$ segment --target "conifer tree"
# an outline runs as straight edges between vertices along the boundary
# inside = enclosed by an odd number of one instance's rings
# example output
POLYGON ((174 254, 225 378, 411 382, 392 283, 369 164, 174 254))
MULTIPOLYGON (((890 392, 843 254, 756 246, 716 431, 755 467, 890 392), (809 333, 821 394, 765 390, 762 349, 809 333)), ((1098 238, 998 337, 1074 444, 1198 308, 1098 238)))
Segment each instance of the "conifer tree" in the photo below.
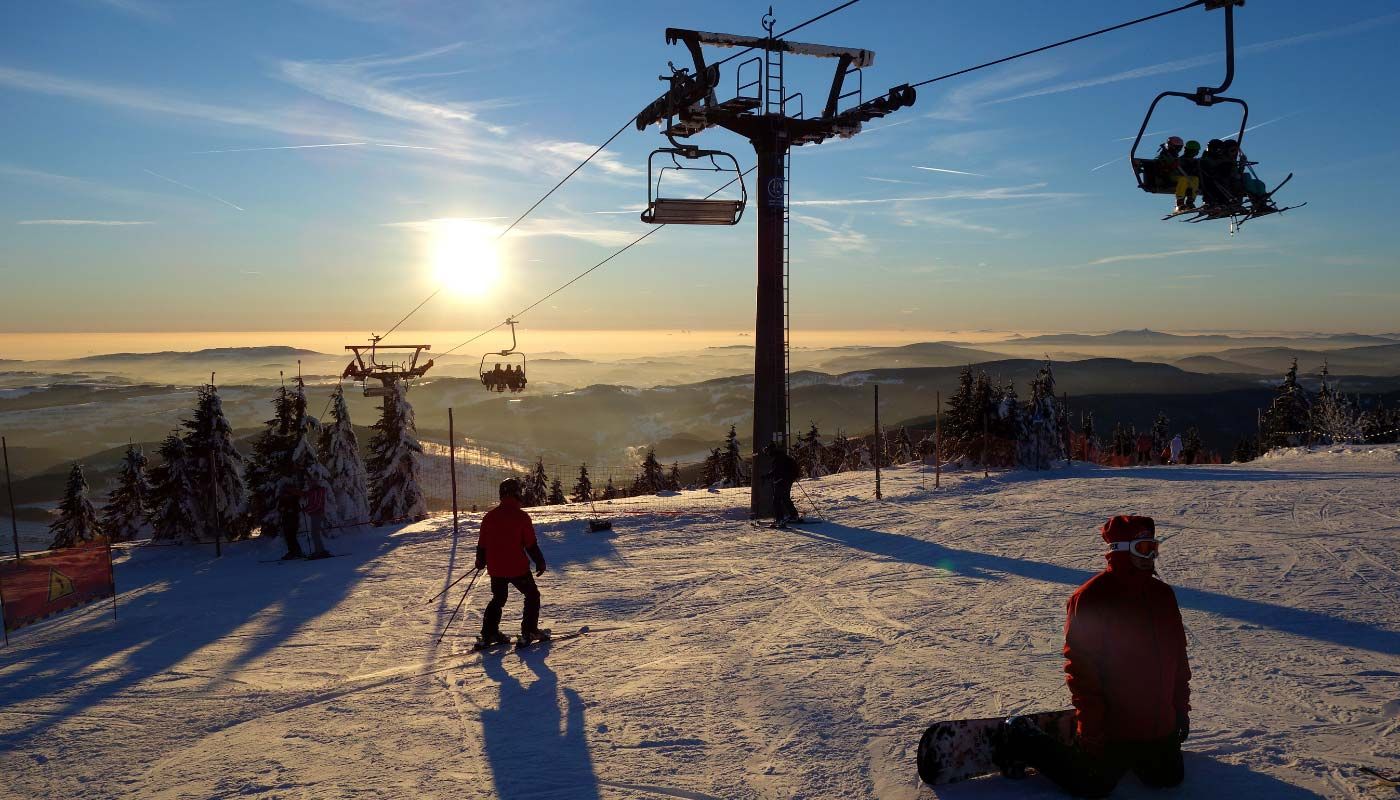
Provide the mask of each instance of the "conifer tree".
POLYGON ((185 443, 201 519, 205 526, 201 538, 210 539, 220 536, 230 539, 239 539, 246 535, 249 527, 247 522, 248 502, 241 474, 243 459, 235 447, 231 427, 223 411, 217 388, 211 384, 200 388, 193 418, 182 423, 186 430, 185 443))
POLYGON ((905 426, 901 425, 895 435, 891 455, 892 463, 906 463, 914 459, 914 444, 911 436, 905 426))
POLYGON ((631 487, 633 495, 648 494, 654 494, 666 488, 666 480, 661 466, 656 458, 654 448, 649 448, 641 466, 640 470, 631 487))
POLYGON ((975 395, 975 379, 971 365, 962 368, 959 374, 958 389, 948 398, 948 406, 943 418, 943 433, 947 440, 963 445, 975 435, 981 436, 981 411, 978 407, 975 395))
POLYGON ((613 478, 609 475, 603 494, 602 499, 607 500, 612 500, 618 498, 618 492, 613 482, 613 478))
POLYGON ((1276 447, 1293 446, 1309 441, 1310 405, 1306 390, 1298 382, 1296 358, 1294 359, 1281 384, 1277 387, 1275 396, 1263 416, 1262 423, 1265 450, 1276 447))
POLYGON ((723 454, 718 446, 711 450, 704 463, 701 482, 707 488, 716 486, 722 482, 723 478, 722 464, 723 460, 723 454))
POLYGON ((851 443, 844 431, 838 429, 831 444, 827 449, 828 459, 828 470, 832 473, 839 473, 849 470, 853 449, 851 443))
POLYGON ((521 478, 521 504, 525 507, 543 506, 548 500, 550 488, 548 476, 541 455, 535 466, 521 478))
POLYGON ((266 422, 263 431, 254 442, 244 473, 249 509, 250 526, 259 528, 263 536, 281 536, 278 508, 278 497, 282 487, 291 477, 291 453, 296 443, 296 413, 292 396, 285 386, 279 386, 273 400, 274 416, 266 422))
POLYGON ((338 527, 361 524, 369 521, 369 512, 366 468, 360 454, 357 440, 344 395, 343 387, 338 385, 332 395, 331 412, 332 423, 322 428, 320 446, 322 460, 330 476, 327 507, 328 525, 338 527))
POLYGON ((666 479, 666 488, 673 491, 677 491, 681 489, 681 479, 678 462, 673 461, 666 479))
POLYGON ((1187 430, 1183 438, 1183 446, 1182 455, 1183 459, 1186 464, 1194 464, 1202 453, 1203 449, 1203 444, 1198 430, 1195 426, 1191 426, 1187 430))
POLYGON ((1170 441, 1170 420, 1163 412, 1159 412, 1154 421, 1151 431, 1153 454, 1154 460, 1160 458, 1160 454, 1166 449, 1170 441))
POLYGON ((375 524, 407 519, 417 519, 426 516, 426 502, 418 483, 417 456, 422 453, 422 448, 416 437, 416 426, 414 412, 406 396, 407 388, 403 381, 394 381, 389 393, 384 396, 380 420, 373 426, 375 431, 370 443, 370 457, 366 466, 369 474, 370 502, 370 515, 375 524))
POLYGON ((563 490, 562 483, 559 477, 556 475, 551 482, 548 499, 548 505, 562 505, 568 502, 563 490))
POLYGON ((315 424, 312 417, 305 417, 291 455, 292 473, 298 489, 304 491, 316 483, 327 488, 331 482, 331 473, 322 463, 316 442, 319 437, 319 426, 315 424))
POLYGON ((1031 396, 1027 410, 1027 423, 1029 434, 1029 443, 1035 469, 1049 469, 1051 460, 1063 457, 1063 418, 1055 396, 1055 383, 1051 363, 1047 360, 1031 383, 1031 396))
POLYGON ((152 491, 146 473, 147 460, 141 450, 129 444, 123 460, 117 486, 109 493, 107 502, 102 511, 100 526, 102 531, 113 542, 125 542, 138 538, 147 528, 147 514, 152 491))
POLYGON ((806 434, 798 437, 795 457, 798 462, 800 473, 812 479, 826 473, 826 454, 817 425, 814 420, 810 425, 809 430, 806 434))
POLYGON ((58 507, 59 517, 48 526, 54 537, 48 549, 69 548, 94 539, 99 533, 99 524, 96 511, 87 496, 88 488, 81 466, 75 462, 70 471, 63 498, 58 507))
POLYGON ((592 500, 593 496, 593 488, 586 464, 580 464, 579 472, 579 476, 573 488, 570 501, 576 503, 588 502, 592 500))
POLYGON ((184 442, 177 433, 171 433, 161 444, 157 451, 163 462, 151 470, 152 487, 149 520, 152 527, 152 539, 181 542, 197 540, 201 522, 193 477, 195 471, 184 442))

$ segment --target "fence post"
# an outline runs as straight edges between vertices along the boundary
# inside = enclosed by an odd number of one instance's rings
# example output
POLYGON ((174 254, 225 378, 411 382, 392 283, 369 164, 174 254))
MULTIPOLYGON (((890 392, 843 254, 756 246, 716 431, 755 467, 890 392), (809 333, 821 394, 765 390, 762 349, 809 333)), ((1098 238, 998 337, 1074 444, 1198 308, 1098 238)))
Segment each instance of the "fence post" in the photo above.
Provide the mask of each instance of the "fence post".
POLYGON ((941 392, 936 392, 935 419, 934 445, 935 449, 935 488, 939 488, 941 480, 941 429, 940 425, 941 409, 941 392))
POLYGON ((11 515, 13 542, 17 562, 21 557, 17 525, 17 517, 12 489, 12 485, 7 446, 4 437, 0 437, 0 450, 3 454, 6 476, 7 491, 11 515))
POLYGON ((452 506, 454 543, 458 536, 458 499, 455 458, 455 432, 453 410, 450 406, 448 410, 449 424, 449 460, 451 480, 452 506))
POLYGON ((989 477, 989 434, 988 419, 986 410, 984 408, 983 415, 983 430, 984 436, 982 454, 982 459, 984 467, 984 478, 989 477))
POLYGON ((879 420, 879 384, 874 384, 874 427, 875 449, 875 474, 876 482, 875 495, 876 499, 882 499, 881 484, 881 465, 882 443, 879 420))

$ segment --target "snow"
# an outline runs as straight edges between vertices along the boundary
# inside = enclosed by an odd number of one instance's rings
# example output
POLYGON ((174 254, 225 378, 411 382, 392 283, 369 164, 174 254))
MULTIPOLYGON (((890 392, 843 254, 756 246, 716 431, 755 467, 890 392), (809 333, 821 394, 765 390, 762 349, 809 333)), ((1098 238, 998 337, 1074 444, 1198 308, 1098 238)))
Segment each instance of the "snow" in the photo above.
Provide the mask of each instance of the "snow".
MULTIPOLYGON (((346 556, 319 562, 257 563, 282 554, 275 540, 227 544, 221 561, 205 546, 123 548, 118 564, 119 619, 101 604, 17 633, 0 656, 0 797, 103 797, 746 798, 1059 798, 1040 777, 1017 783, 993 777, 939 789, 917 786, 913 762, 917 738, 929 721, 1066 706, 1059 651, 1064 600, 1101 565, 1097 526, 1112 513, 1151 513, 1165 539, 1160 572, 1177 590, 1188 629, 1194 708, 1185 787, 1165 795, 1125 779, 1119 798, 1394 798, 1358 767, 1400 763, 1400 453, 1394 446, 1280 453, 1248 465, 1114 469, 1080 466, 1043 473, 946 472, 935 491, 930 467, 885 469, 883 502, 873 501, 873 473, 844 473, 801 484, 833 521, 778 532, 746 522, 747 490, 698 491, 598 504, 615 521, 612 533, 587 534, 578 507, 533 509, 551 570, 542 577, 543 623, 558 632, 589 624, 588 635, 518 653, 467 653, 486 595, 479 583, 442 645, 433 644, 466 581, 429 606, 422 602, 470 566, 476 516, 464 514, 463 539, 454 547, 449 519, 348 533, 335 542, 346 556)), ((519 595, 506 608, 506 631, 520 619, 519 595)))

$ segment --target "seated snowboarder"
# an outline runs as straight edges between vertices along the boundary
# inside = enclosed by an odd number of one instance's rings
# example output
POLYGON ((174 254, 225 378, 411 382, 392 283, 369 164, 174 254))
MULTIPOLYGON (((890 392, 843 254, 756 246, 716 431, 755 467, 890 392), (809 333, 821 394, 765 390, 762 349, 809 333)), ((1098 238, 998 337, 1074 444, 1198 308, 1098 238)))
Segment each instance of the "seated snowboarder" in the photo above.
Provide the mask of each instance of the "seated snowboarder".
POLYGON ((1199 141, 1191 140, 1185 143, 1183 154, 1177 163, 1177 174, 1175 186, 1176 206, 1177 212, 1196 209, 1196 197, 1199 192, 1200 182, 1200 162, 1198 156, 1200 149, 1199 141))
POLYGON ((1004 772, 1015 775, 1021 765, 1030 765, 1071 794, 1087 797, 1106 797, 1125 773, 1132 770, 1149 787, 1177 787, 1185 777, 1180 745, 1189 734, 1189 671, 1184 628, 1173 589, 1154 574, 1159 543, 1151 517, 1117 516, 1108 520, 1100 531, 1109 548, 1107 568, 1077 589, 1068 601, 1064 648, 1066 677, 1076 714, 1076 742, 1066 746, 1023 717, 1012 717, 1002 726, 995 759, 1004 772))
POLYGON ((490 578, 492 597, 483 614, 481 642, 487 645, 509 642, 498 626, 512 585, 524 595, 524 608, 521 626, 521 643, 548 638, 549 632, 538 627, 541 596, 533 578, 546 572, 546 562, 537 542, 531 518, 523 509, 521 503, 522 488, 519 480, 510 477, 499 485, 500 504, 486 513, 481 522, 475 565, 478 570, 485 568, 490 578), (531 576, 530 559, 534 561, 535 571, 531 576))

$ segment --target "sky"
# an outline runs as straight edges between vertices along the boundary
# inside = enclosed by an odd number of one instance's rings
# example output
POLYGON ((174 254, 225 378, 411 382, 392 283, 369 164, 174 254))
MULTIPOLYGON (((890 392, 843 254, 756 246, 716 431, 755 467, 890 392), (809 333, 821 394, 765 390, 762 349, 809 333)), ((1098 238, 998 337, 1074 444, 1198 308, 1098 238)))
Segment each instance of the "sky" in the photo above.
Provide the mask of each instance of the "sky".
MULTIPOLYGON (((667 62, 688 63, 684 47, 664 44, 667 25, 757 35, 765 4, 540 0, 527 4, 424 0, 311 0, 291 1, 53 0, 0 4, 0 333, 386 330, 441 285, 408 326, 419 331, 483 330, 538 299, 650 229, 636 217, 647 200, 647 154, 666 143, 655 128, 631 128, 491 250, 494 235, 659 93, 667 62)), ((971 330, 1244 329, 1393 332, 1400 291, 1394 174, 1400 167, 1400 95, 1392 87, 1400 8, 1381 0, 1327 6, 1300 0, 1256 0, 1237 12, 1238 70, 1232 92, 1252 107, 1244 149, 1270 184, 1295 174, 1276 200, 1308 207, 1248 224, 1233 237, 1224 223, 1160 222, 1172 199, 1137 190, 1124 157, 1155 93, 1217 84, 1223 74, 1222 13, 1197 9, 921 89, 916 104, 872 123, 855 138, 796 149, 792 161, 792 327, 803 331, 971 330)), ((521 330, 747 330, 753 325, 754 211, 735 227, 669 227, 528 312, 521 330)), ((862 78, 868 95, 1169 7, 1171 3, 1011 0, 995 15, 982 4, 864 0, 790 37, 876 51, 862 78)), ((1165 102, 1149 127, 1148 155, 1168 133, 1206 140, 1238 129, 1238 109, 1165 102)), ((791 58, 788 90, 824 98, 833 61, 791 58)), ((755 161, 748 142, 716 128, 693 141, 732 152, 744 169, 755 161)), ((779 31, 832 7, 836 0, 775 5, 779 31)), ((704 174, 671 186, 706 193, 719 184, 704 174)), ((722 73, 720 99, 735 92, 734 61, 722 73)))

